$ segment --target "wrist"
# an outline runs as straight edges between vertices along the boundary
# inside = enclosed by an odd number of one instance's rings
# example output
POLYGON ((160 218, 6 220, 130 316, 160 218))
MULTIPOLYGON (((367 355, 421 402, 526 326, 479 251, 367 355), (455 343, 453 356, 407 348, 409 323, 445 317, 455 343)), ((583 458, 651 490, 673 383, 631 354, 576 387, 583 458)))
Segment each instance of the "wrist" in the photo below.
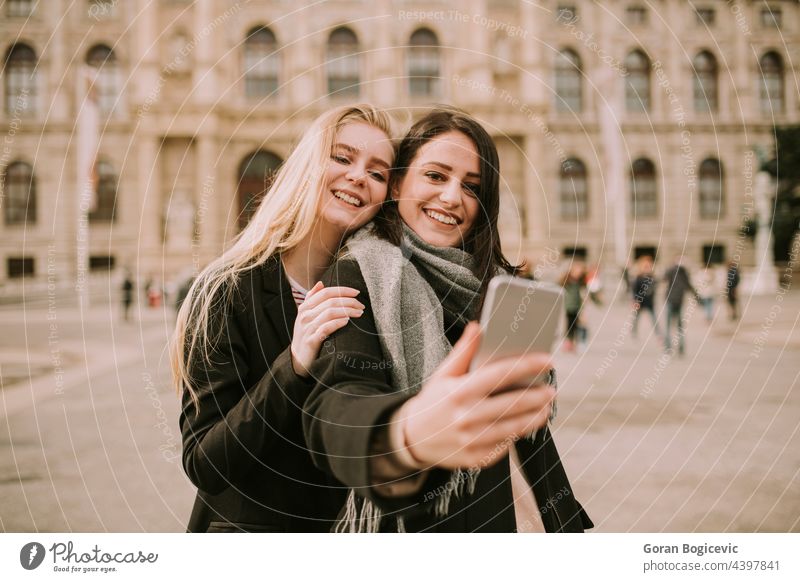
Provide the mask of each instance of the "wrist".
POLYGON ((409 400, 390 417, 389 428, 389 440, 391 449, 396 461, 409 469, 417 470, 427 468, 427 465, 412 451, 411 442, 408 437, 408 430, 409 400))
POLYGON ((294 350, 290 349, 290 359, 293 370, 295 374, 299 377, 304 378, 308 378, 309 374, 308 370, 302 365, 295 355, 294 350))

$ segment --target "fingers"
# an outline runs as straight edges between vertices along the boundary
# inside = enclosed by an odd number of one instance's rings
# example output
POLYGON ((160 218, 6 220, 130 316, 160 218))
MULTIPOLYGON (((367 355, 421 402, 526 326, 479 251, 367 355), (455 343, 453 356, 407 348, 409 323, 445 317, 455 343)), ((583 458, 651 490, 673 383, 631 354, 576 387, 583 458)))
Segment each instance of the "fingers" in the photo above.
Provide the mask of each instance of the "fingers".
POLYGON ((459 376, 465 374, 468 370, 471 362, 480 344, 481 331, 479 325, 475 322, 470 322, 465 328, 461 336, 451 351, 438 367, 432 376, 437 378, 452 376, 459 376))
POLYGON ((550 405, 544 407, 536 413, 501 419, 486 426, 484 430, 476 435, 471 444, 471 448, 478 449, 492 448, 503 443, 510 443, 520 438, 530 434, 546 425, 550 414, 550 405))
POLYGON ((322 282, 318 282, 307 295, 305 300, 302 305, 306 310, 315 308, 323 302, 329 299, 339 297, 356 297, 361 291, 348 287, 331 287, 323 288, 322 282))
POLYGON ((363 304, 354 298, 338 297, 330 298, 313 308, 309 309, 304 309, 297 315, 305 325, 311 325, 321 317, 325 317, 325 314, 333 310, 342 309, 349 309, 362 312, 366 308, 363 304))
POLYGON ((315 293, 324 288, 323 282, 319 281, 306 293, 306 300, 310 299, 315 293))
POLYGON ((336 331, 346 325, 350 321, 350 317, 343 317, 331 320, 320 326, 317 330, 317 336, 320 342, 324 341, 328 337, 336 331))
POLYGON ((555 397, 556 392, 551 386, 541 385, 536 387, 516 389, 484 399, 470 412, 466 425, 469 426, 473 424, 491 424, 503 420, 529 416, 537 414, 543 410, 549 410, 551 402, 555 397))
POLYGON ((538 376, 542 376, 552 368, 552 362, 549 355, 545 353, 534 353, 514 358, 504 358, 485 365, 473 372, 462 386, 462 394, 467 398, 479 397, 492 394, 517 385, 528 386, 532 384, 532 380, 538 376))
POLYGON ((347 307, 334 307, 324 310, 316 319, 309 323, 307 327, 309 334, 315 335, 329 322, 333 320, 345 319, 348 320, 353 317, 360 317, 363 313, 362 309, 347 307))

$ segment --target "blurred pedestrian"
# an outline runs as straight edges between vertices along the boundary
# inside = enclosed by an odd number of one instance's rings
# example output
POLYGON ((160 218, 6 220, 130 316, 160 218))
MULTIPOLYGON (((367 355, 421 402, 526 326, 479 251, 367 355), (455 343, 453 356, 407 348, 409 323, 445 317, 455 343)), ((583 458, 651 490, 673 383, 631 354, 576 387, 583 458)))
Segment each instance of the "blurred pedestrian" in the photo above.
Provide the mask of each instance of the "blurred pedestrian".
POLYGON ((738 287, 740 283, 740 279, 739 268, 736 262, 730 261, 728 265, 728 269, 726 278, 725 291, 729 306, 730 314, 730 318, 733 322, 739 318, 738 305, 738 287))
POLYGON ((643 256, 637 261, 636 270, 636 276, 631 286, 632 297, 633 299, 632 307, 634 311, 634 318, 632 332, 634 338, 637 334, 638 321, 643 311, 649 312, 651 317, 655 334, 659 336, 660 332, 654 307, 656 281, 653 274, 653 259, 649 256, 643 256))
POLYGON ((706 322, 711 324, 714 314, 714 301, 717 294, 717 290, 716 273, 714 267, 710 265, 706 265, 701 271, 697 279, 697 287, 700 297, 700 301, 704 310, 706 322))
POLYGON ((676 323, 678 335, 677 340, 678 354, 682 356, 685 352, 685 331, 682 313, 684 295, 689 291, 699 300, 699 296, 692 284, 688 270, 682 264, 683 258, 678 256, 671 267, 667 270, 664 279, 667 286, 666 295, 667 318, 666 319, 664 341, 665 350, 669 352, 673 350, 674 346, 672 334, 672 322, 676 323))
POLYGON ((564 302, 566 317, 566 340, 564 346, 565 351, 575 351, 578 339, 589 332, 581 329, 580 314, 584 298, 584 294, 587 287, 587 274, 585 264, 581 261, 574 261, 561 279, 561 286, 565 289, 564 302))
POLYGON ((158 279, 151 279, 146 288, 146 294, 149 307, 156 308, 161 306, 163 291, 162 285, 158 279))
POLYGON ((122 292, 122 302, 124 321, 129 321, 129 311, 133 301, 133 296, 135 287, 130 274, 126 270, 121 288, 122 292))

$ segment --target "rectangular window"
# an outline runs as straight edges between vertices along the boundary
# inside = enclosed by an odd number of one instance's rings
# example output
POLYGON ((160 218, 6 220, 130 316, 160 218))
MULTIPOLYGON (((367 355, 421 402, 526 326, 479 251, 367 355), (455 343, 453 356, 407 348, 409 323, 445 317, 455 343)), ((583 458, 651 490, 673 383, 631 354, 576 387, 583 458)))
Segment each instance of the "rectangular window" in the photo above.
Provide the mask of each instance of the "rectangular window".
POLYGON ((34 274, 34 266, 35 268, 34 258, 30 257, 9 257, 7 260, 7 276, 11 279, 15 278, 32 277, 34 274))
POLYGON ((588 256, 588 252, 586 247, 564 247, 562 252, 562 256, 566 259, 572 258, 585 261, 588 256))
POLYGON ((631 26, 641 26, 647 24, 647 12, 646 8, 639 6, 631 6, 626 9, 626 17, 627 23, 631 26))
POLYGON ((701 25, 712 26, 715 20, 715 10, 712 8, 698 8, 695 10, 696 20, 697 24, 701 25))
POLYGON ((725 261, 725 249, 724 245, 716 245, 712 244, 710 245, 703 245, 702 250, 702 257, 703 265, 714 265, 723 264, 725 261))
POLYGON ((26 17, 32 14, 34 6, 34 0, 8 0, 6 5, 7 9, 7 15, 10 17, 26 17))
POLYGON ((767 28, 773 28, 780 29, 782 26, 782 10, 779 8, 773 8, 765 7, 767 8, 762 8, 760 14, 762 27, 767 28))
POLYGON ((88 13, 89 17, 95 20, 99 20, 111 18, 116 15, 116 9, 117 1, 113 0, 90 0, 88 8, 88 13))
POLYGON ((557 6, 556 15, 556 20, 559 22, 569 22, 574 21, 577 17, 577 11, 575 5, 561 4, 557 6))
POLYGON ((114 269, 115 265, 115 256, 90 256, 89 261, 89 265, 90 271, 110 271, 114 269))

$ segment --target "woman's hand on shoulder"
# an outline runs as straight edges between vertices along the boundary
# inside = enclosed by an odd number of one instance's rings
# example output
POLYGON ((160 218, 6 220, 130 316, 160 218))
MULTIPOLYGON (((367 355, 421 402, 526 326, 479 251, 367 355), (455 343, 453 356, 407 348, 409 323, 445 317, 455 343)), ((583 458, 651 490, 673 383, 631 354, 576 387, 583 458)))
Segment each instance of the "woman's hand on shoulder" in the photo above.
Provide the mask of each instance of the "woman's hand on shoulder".
POLYGON ((504 457, 507 449, 518 439, 544 426, 548 420, 555 391, 553 387, 540 382, 553 366, 547 354, 537 353, 491 362, 472 372, 467 371, 479 345, 480 331, 478 324, 471 323, 449 355, 425 384, 419 394, 408 400, 391 419, 400 423, 403 445, 420 467, 429 468, 435 466, 448 469, 490 466, 504 457))
POLYGON ((291 347, 292 363, 295 371, 299 376, 307 377, 311 365, 318 356, 322 345, 326 338, 339 329, 345 326, 351 317, 361 317, 365 306, 355 298, 360 291, 349 287, 325 287, 321 282, 317 282, 307 295, 304 301, 298 308, 298 315, 294 326, 291 347))

